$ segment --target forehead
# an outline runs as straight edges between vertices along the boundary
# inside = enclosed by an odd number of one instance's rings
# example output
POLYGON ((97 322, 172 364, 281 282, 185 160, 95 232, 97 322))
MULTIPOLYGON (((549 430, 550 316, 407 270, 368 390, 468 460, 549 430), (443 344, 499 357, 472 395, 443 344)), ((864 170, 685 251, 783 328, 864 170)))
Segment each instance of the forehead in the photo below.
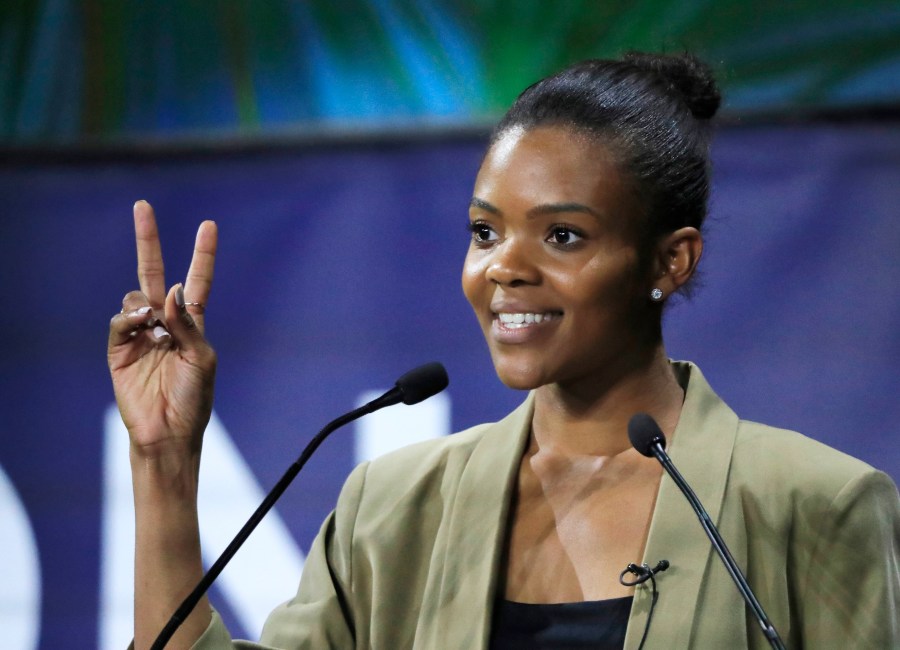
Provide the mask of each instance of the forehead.
POLYGON ((563 126, 541 126, 525 130, 521 127, 513 127, 498 138, 489 149, 481 166, 475 185, 475 197, 487 200, 496 205, 496 201, 528 205, 574 202, 585 204, 602 214, 619 214, 624 210, 630 212, 636 207, 634 197, 619 167, 611 149, 595 136, 563 126))

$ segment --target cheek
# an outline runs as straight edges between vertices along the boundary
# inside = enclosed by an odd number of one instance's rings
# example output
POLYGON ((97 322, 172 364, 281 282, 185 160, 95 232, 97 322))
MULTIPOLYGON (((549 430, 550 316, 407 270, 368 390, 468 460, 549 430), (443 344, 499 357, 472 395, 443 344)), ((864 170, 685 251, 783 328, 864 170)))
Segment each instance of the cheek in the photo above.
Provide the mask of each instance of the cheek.
POLYGON ((485 285, 483 264, 479 257, 470 249, 465 259, 462 272, 461 281, 463 292, 467 299, 473 307, 477 307, 477 303, 485 285))
POLYGON ((581 304, 592 311, 598 311, 607 316, 614 316, 622 311, 629 311, 635 300, 638 287, 637 267, 633 260, 619 260, 611 264, 591 264, 582 269, 576 277, 559 278, 566 286, 565 290, 581 304))

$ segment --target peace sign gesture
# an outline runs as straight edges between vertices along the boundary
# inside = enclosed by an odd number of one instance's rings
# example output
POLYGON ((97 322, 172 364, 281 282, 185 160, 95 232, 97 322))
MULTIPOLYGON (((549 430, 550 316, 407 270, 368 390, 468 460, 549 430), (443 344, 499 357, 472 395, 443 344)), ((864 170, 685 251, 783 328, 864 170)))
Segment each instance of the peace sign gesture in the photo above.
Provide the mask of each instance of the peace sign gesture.
POLYGON ((130 292, 124 297, 122 311, 111 319, 108 345, 108 362, 118 405, 131 439, 132 451, 142 457, 160 457, 173 452, 198 456, 202 435, 211 413, 216 359, 215 353, 204 337, 204 309, 210 293, 217 243, 216 224, 207 220, 199 226, 192 260, 185 284, 177 284, 166 291, 162 254, 153 208, 143 200, 134 205, 134 217, 140 290, 130 292))

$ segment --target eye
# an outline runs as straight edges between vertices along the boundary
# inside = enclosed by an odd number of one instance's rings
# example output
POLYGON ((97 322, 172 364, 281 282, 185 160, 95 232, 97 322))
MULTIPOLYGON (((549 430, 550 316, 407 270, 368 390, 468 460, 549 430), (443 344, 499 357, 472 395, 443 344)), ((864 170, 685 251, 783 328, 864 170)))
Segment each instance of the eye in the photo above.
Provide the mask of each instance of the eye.
POLYGON ((576 230, 568 226, 562 225, 557 225, 552 228, 547 238, 547 241, 558 246, 564 247, 571 246, 575 244, 583 239, 583 235, 576 230))
POLYGON ((482 244, 496 241, 499 237, 492 227, 483 221, 469 222, 467 226, 472 235, 472 241, 477 244, 482 244))

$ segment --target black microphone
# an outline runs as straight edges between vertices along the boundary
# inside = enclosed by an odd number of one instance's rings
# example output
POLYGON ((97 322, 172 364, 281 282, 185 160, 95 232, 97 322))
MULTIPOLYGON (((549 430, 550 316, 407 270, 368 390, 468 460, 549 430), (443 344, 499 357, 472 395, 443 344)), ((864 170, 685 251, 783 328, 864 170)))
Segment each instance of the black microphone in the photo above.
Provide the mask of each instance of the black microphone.
POLYGON ((374 405, 374 410, 401 402, 407 405, 412 405, 420 402, 440 392, 446 388, 449 382, 448 376, 442 364, 438 362, 431 362, 410 370, 399 378, 392 389, 369 404, 374 405))
POLYGON ((401 402, 408 405, 416 404, 444 390, 450 381, 442 363, 432 362, 418 367, 406 373, 397 380, 393 388, 381 396, 331 421, 308 443, 297 460, 292 464, 227 547, 177 609, 151 646, 151 650, 162 650, 182 623, 255 528, 284 492, 317 448, 330 433, 348 423, 382 408, 401 402))
POLYGON ((665 436, 656 421, 647 413, 637 413, 630 420, 628 426, 628 435, 632 445, 641 454, 648 457, 655 457, 661 464, 685 496, 698 517, 703 528, 748 606, 754 615, 771 646, 777 650, 786 650, 783 642, 752 590, 717 529, 700 501, 689 485, 674 465, 665 450, 665 436))

